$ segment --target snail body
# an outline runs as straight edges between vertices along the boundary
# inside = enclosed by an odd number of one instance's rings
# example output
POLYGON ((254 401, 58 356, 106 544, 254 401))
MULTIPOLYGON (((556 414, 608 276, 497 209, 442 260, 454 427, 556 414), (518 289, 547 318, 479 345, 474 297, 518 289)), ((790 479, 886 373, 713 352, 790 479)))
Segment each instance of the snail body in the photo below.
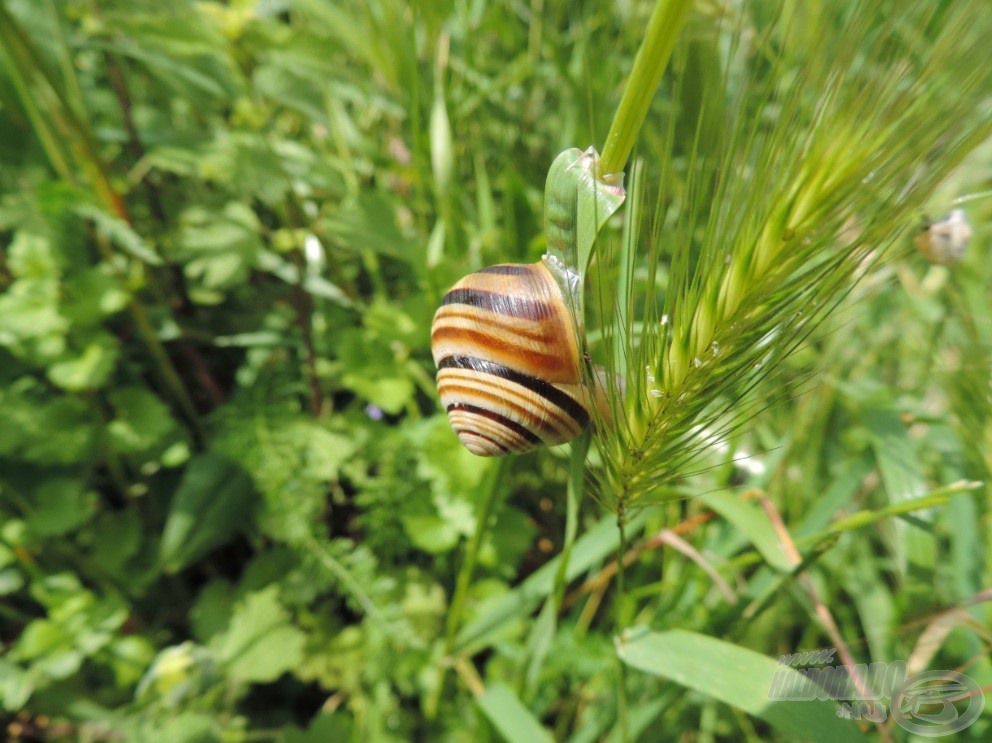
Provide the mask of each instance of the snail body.
POLYGON ((433 320, 431 334, 432 351, 437 370, 438 393, 457 437, 473 453, 484 457, 527 452, 539 446, 561 444, 576 438, 590 421, 590 404, 601 404, 601 389, 591 393, 583 379, 578 331, 560 282, 575 279, 559 270, 556 277, 545 260, 532 264, 501 264, 482 269, 459 280, 445 296, 433 320))

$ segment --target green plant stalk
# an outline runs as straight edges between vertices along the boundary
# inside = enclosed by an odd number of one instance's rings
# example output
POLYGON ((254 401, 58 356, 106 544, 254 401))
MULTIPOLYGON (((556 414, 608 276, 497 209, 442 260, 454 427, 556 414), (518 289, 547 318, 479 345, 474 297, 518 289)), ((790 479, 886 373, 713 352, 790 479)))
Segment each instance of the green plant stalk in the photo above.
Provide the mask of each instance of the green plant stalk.
MULTIPOLYGON (((687 19, 693 0, 658 0, 653 10, 644 39, 636 56, 632 70, 598 162, 598 173, 601 178, 622 172, 629 158, 677 39, 687 19)), ((621 637, 624 627, 625 574, 624 559, 627 549, 626 528, 627 506, 625 495, 617 498, 617 527, 620 535, 617 558, 618 569, 616 578, 615 635, 621 637)), ((625 667, 618 658, 617 718, 621 743, 626 743, 628 736, 627 724, 628 708, 625 667)), ((622 311, 627 311, 626 292, 630 290, 621 277, 618 289, 623 293, 622 311)))
MULTIPOLYGON (((625 627, 624 604, 626 587, 625 574, 625 556, 627 551, 626 522, 627 511, 626 506, 626 498, 623 494, 617 501, 617 528, 619 532, 619 542, 617 550, 616 596, 615 615, 615 638, 621 638, 625 627)), ((617 707, 618 727, 621 743, 627 743, 628 738, 627 721, 628 712, 627 683, 625 664, 617 653, 616 658, 618 665, 617 707)))
POLYGON ((533 696, 541 668, 550 650, 550 644, 546 642, 545 627, 550 624, 552 633, 556 630, 567 584, 568 564, 577 535, 579 511, 584 485, 585 462, 591 440, 591 431, 587 429, 571 444, 566 492, 566 519, 564 536, 552 587, 545 601, 540 614, 533 626, 528 643, 528 659, 521 675, 520 694, 523 699, 533 696))
POLYGON ((147 347, 157 366, 157 372, 189 423, 194 436, 199 444, 203 444, 203 435, 198 413, 186 388, 157 335, 149 319, 144 305, 132 299, 128 306, 128 311, 135 324, 135 328, 147 347))
MULTIPOLYGON (((467 544, 464 558, 460 567, 447 617, 442 659, 446 658, 451 654, 467 598, 479 552, 493 512, 505 470, 508 464, 507 458, 500 458, 495 461, 487 476, 474 531, 467 544)), ((441 665, 440 676, 431 694, 425 702, 424 714, 430 720, 436 716, 446 676, 447 664, 441 665)))
POLYGON ((561 558, 556 574, 553 593, 556 609, 560 609, 564 594, 568 562, 577 534, 579 505, 583 489, 584 466, 591 439, 590 432, 586 431, 577 440, 572 443, 566 497, 566 523, 561 558))
POLYGON ((651 15, 645 37, 637 54, 624 92, 607 136, 599 162, 599 173, 601 177, 622 171, 629 157, 654 95, 672 53, 676 40, 685 24, 693 0, 658 0, 651 15))

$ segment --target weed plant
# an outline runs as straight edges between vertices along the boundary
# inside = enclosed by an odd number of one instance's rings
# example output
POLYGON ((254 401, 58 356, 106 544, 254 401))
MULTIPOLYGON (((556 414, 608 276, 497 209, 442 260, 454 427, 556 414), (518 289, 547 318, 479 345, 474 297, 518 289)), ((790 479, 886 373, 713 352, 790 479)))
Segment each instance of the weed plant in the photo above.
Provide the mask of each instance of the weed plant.
MULTIPOLYGON (((992 212, 992 18, 984 0, 597 3, 376 0, 152 3, 111 0, 0 0, 0 713, 11 740, 284 741, 910 740, 885 698, 878 707, 770 699, 780 655, 833 647, 857 694, 869 683, 858 665, 905 660, 908 673, 954 669, 990 689, 991 270, 987 258, 992 212), (604 367, 611 414, 573 444, 497 461, 475 458, 458 444, 436 399, 428 335, 433 310, 455 279, 491 263, 537 261, 546 250, 542 193, 549 166, 562 150, 599 146, 601 174, 625 172, 626 203, 602 228, 585 271, 584 322, 591 361, 604 367), (962 207, 974 231, 960 263, 933 266, 911 247, 922 225, 962 207)), ((954 735, 960 740, 988 740, 988 714, 954 735)))

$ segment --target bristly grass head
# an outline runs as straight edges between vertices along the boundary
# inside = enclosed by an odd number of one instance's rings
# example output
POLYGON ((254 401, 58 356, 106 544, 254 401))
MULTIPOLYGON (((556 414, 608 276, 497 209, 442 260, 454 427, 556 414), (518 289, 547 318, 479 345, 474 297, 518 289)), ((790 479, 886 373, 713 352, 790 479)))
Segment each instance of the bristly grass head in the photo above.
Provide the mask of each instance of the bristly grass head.
POLYGON ((676 57, 672 97, 678 108, 651 149, 665 154, 632 170, 624 238, 612 258, 604 250, 591 274, 600 316, 592 324, 606 349, 597 354, 606 364, 613 425, 597 425, 596 442, 602 461, 597 490, 627 505, 651 495, 660 485, 685 474, 686 465, 706 448, 706 439, 737 426, 755 410, 755 386, 798 346, 904 229, 913 224, 930 193, 957 163, 992 133, 992 71, 986 54, 992 23, 984 0, 943 3, 915 0, 894 4, 864 1, 840 9, 829 3, 729 4, 717 15, 693 18, 676 57), (654 210, 647 209, 642 183, 660 179, 654 210))

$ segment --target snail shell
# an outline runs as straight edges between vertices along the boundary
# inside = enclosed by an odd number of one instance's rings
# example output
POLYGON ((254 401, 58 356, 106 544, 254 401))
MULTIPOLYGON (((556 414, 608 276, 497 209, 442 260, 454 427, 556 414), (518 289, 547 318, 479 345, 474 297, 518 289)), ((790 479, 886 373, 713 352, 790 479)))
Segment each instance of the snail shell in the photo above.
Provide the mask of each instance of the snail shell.
POLYGON ((590 420, 590 403, 606 407, 599 387, 593 395, 583 382, 578 332, 559 282, 543 260, 533 264, 501 264, 482 269, 461 279, 445 296, 433 319, 431 341, 439 394, 451 424, 461 442, 475 455, 492 456, 526 452, 539 446, 561 444, 576 438, 590 420))
POLYGON ((962 259, 972 234, 972 230, 967 220, 964 210, 955 209, 943 220, 925 225, 914 239, 914 244, 918 250, 929 262, 944 265, 953 265, 962 259))

